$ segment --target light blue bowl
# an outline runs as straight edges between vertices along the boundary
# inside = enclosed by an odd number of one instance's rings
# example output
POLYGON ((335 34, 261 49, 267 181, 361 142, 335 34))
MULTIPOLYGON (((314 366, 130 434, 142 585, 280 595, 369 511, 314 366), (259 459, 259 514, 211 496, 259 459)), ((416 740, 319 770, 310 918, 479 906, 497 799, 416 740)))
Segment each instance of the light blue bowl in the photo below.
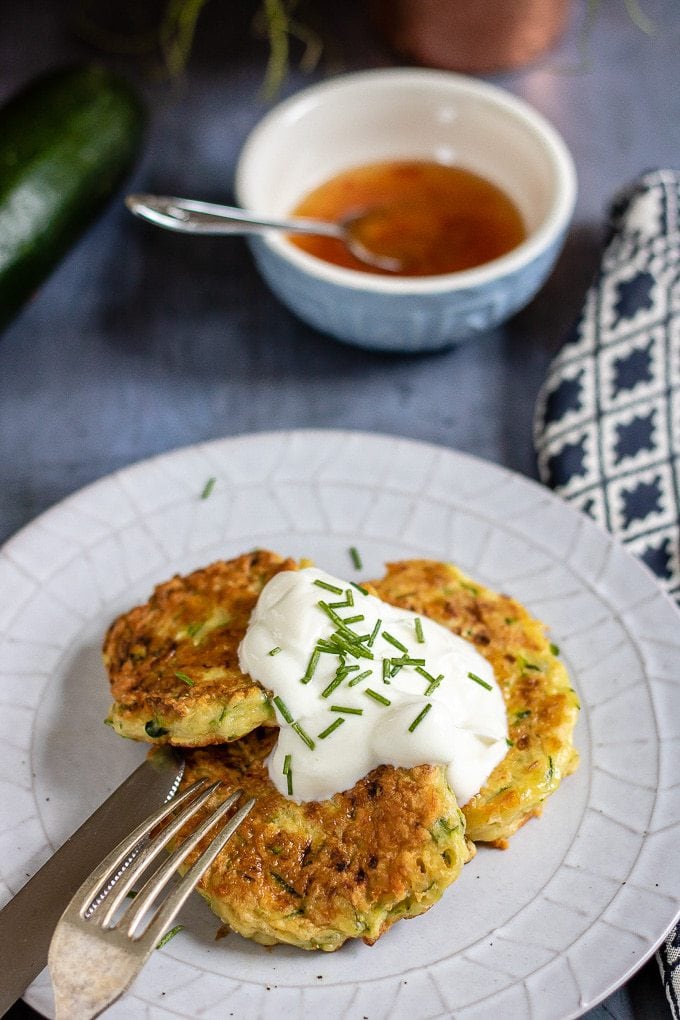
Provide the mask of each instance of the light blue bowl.
POLYGON ((243 148, 235 176, 238 204, 265 214, 286 215, 307 192, 343 170, 371 162, 399 159, 432 159, 460 165, 493 181, 516 202, 527 226, 527 239, 507 255, 470 270, 431 277, 388 277, 341 268, 309 255, 277 233, 254 238, 250 242, 259 269, 275 295, 306 323, 346 343, 382 351, 421 352, 442 349, 490 330, 526 305, 544 283, 563 245, 575 203, 576 179, 572 158, 557 132, 532 107, 503 90, 464 75, 418 69, 394 69, 341 76, 301 92, 275 107, 254 129, 243 148))

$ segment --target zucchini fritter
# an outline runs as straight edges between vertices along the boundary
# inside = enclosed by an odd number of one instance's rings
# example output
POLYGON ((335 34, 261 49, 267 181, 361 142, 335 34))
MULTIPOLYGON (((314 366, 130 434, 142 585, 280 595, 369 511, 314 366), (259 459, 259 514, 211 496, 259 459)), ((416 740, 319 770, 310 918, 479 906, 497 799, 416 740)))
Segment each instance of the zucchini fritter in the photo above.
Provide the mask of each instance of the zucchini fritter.
POLYGON ((105 637, 103 653, 114 700, 108 720, 118 734, 134 739, 185 746, 201 746, 233 740, 261 725, 276 725, 275 714, 261 686, 242 674, 238 664, 238 647, 246 629, 250 615, 264 585, 279 571, 297 569, 297 563, 267 551, 254 551, 227 562, 219 561, 183 577, 177 576, 156 587, 148 603, 134 608, 113 622, 105 637))
MULTIPOLYGON (((177 837, 184 838, 212 808, 237 787, 258 801, 197 886, 216 914, 234 930, 261 944, 287 943, 305 949, 334 950, 353 937, 372 945, 395 921, 425 912, 454 880, 475 851, 464 835, 464 820, 440 766, 422 766, 407 770, 382 765, 349 790, 322 802, 297 803, 280 795, 268 777, 265 759, 277 738, 274 732, 262 728, 232 744, 187 753, 183 787, 202 777, 224 782, 203 811, 177 837)), ((204 847, 202 843, 183 865, 186 871, 204 847)))
POLYGON ((533 816, 540 814, 542 803, 578 765, 578 754, 571 741, 579 709, 578 699, 556 649, 546 637, 544 625, 530 615, 524 607, 510 597, 488 590, 451 565, 427 560, 413 560, 389 564, 384 578, 369 585, 383 600, 427 616, 474 643, 492 665, 506 703, 511 746, 480 792, 462 807, 467 823, 466 834, 470 839, 504 846, 508 837, 533 816))

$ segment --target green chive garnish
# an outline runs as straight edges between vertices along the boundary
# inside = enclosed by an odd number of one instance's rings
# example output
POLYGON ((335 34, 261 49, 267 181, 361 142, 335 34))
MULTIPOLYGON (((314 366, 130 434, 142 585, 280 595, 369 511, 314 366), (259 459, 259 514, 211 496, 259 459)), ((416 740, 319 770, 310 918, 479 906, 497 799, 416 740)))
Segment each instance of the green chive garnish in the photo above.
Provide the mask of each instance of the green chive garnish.
POLYGON ((432 703, 428 702, 421 711, 416 717, 413 721, 408 728, 408 731, 412 733, 420 723, 430 710, 432 707, 432 703))
POLYGON ((417 617, 414 622, 415 629, 417 641, 420 643, 424 643, 425 641, 421 619, 417 617))
POLYGON ((184 924, 178 924, 164 934, 156 946, 156 949, 161 949, 184 928, 184 924))
POLYGON ((292 728, 304 743, 312 750, 315 748, 315 743, 312 738, 308 735, 299 723, 296 722, 292 724, 292 728))
POLYGON ((408 654, 408 650, 406 646, 397 639, 387 632, 383 630, 382 637, 399 650, 403 652, 404 654, 408 654))
POLYGON ((317 586, 337 595, 342 595, 343 593, 342 588, 336 586, 326 582, 321 579, 315 579, 313 583, 317 586))
POLYGON ((362 715, 364 709, 337 705, 330 706, 330 711, 338 713, 348 714, 355 715, 362 715))
POLYGON ((382 620, 378 619, 369 637, 368 641, 368 645, 372 646, 380 630, 382 624, 382 620))
POLYGON ((268 653, 269 656, 274 656, 280 653, 283 650, 278 646, 274 646, 268 653))
POLYGON ((344 723, 345 719, 341 717, 333 721, 328 727, 318 734, 318 739, 324 739, 327 737, 335 730, 344 723))
POLYGON ((200 498, 204 500, 208 498, 211 494, 215 486, 216 482, 216 477, 212 477, 208 478, 202 491, 200 498))
POLYGON ((363 566, 361 557, 356 547, 352 546, 349 550, 349 554, 353 564, 354 568, 358 570, 363 568, 363 566))
POLYGON ((183 682, 189 686, 194 686, 195 681, 186 674, 177 670, 174 675, 175 677, 183 682))
POLYGON ((437 688, 440 684, 444 678, 444 674, 440 674, 437 678, 433 679, 428 686, 425 692, 425 696, 430 696, 437 688))
POLYGON ((514 743, 511 739, 507 738, 506 739, 506 743, 509 748, 510 748, 514 747, 514 743))
POLYGON ((273 699, 273 704, 278 708, 280 713, 286 722, 290 724, 293 723, 293 717, 281 697, 277 695, 273 699))
POLYGON ((491 685, 477 675, 471 672, 468 672, 467 676, 472 680, 487 690, 493 690, 492 685, 491 685))
POLYGON ((363 680, 372 674, 372 670, 368 669, 360 673, 356 676, 348 683, 348 687, 351 688, 359 684, 363 680))
POLYGON ((425 678, 430 684, 435 682, 435 677, 431 674, 425 669, 421 666, 417 666, 415 671, 425 678))
POLYGON ((370 688, 366 688, 363 693, 371 698, 376 701, 385 706, 391 706, 391 701, 377 692, 370 688))
POLYGON ((354 623, 363 621, 365 619, 364 615, 357 615, 347 618, 345 618, 343 622, 347 626, 354 623))
POLYGON ((291 769, 292 754, 285 754, 284 761, 282 771, 283 774, 288 774, 291 769))
POLYGON ((553 655, 557 656, 561 653, 560 652, 559 646, 551 642, 550 646, 550 650, 553 655))
POLYGON ((367 595, 370 593, 365 588, 360 585, 353 582, 350 582, 354 588, 361 592, 363 595, 367 595))
POLYGON ((330 696, 344 680, 346 675, 345 673, 336 673, 335 677, 330 682, 326 688, 321 693, 321 697, 326 698, 330 696))
POLYGON ((382 659, 382 677, 383 683, 388 684, 390 683, 391 667, 391 660, 387 659, 382 659))
POLYGON ((306 684, 310 682, 312 678, 320 657, 322 649, 317 645, 312 654, 309 660, 305 673, 301 679, 301 683, 306 684))
POLYGON ((286 773, 287 787, 287 792, 288 796, 293 796, 293 777, 292 768, 286 773))

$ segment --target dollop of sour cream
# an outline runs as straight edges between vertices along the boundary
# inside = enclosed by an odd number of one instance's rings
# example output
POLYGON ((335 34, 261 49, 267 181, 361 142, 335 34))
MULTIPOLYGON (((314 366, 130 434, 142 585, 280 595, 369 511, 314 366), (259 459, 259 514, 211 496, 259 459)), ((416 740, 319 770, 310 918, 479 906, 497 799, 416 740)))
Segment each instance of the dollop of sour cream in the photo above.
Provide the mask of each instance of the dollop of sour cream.
POLYGON ((503 698, 489 662, 469 643, 428 618, 390 605, 343 580, 315 568, 277 573, 262 590, 239 649, 240 668, 270 691, 280 728, 278 741, 268 760, 269 777, 283 795, 299 801, 322 800, 348 789, 380 764, 409 768, 424 764, 445 764, 448 782, 461 806, 477 793, 507 751, 507 719, 503 698))

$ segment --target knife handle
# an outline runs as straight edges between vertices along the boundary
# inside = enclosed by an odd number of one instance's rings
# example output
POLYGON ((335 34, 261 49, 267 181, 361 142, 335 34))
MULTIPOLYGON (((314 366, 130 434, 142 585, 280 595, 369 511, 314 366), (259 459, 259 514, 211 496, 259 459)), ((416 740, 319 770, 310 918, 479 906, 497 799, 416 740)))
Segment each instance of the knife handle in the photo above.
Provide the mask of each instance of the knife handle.
POLYGON ((183 771, 183 759, 171 749, 163 747, 155 750, 80 827, 0 911, 0 957, 3 973, 0 991, 0 1018, 4 1015, 46 965, 50 942, 58 920, 78 888, 104 857, 155 809, 175 794, 183 771))

